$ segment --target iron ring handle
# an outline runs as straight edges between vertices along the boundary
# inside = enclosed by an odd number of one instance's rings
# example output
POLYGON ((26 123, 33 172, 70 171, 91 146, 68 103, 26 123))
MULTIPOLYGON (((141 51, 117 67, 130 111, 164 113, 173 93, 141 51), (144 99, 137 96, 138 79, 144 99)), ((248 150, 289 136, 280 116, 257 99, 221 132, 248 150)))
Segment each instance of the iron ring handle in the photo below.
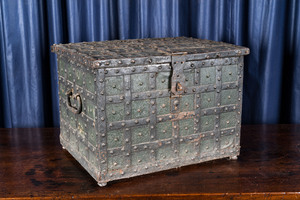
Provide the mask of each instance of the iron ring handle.
POLYGON ((70 110, 71 111, 75 114, 80 114, 82 110, 82 101, 79 93, 75 94, 73 94, 73 89, 70 90, 66 93, 67 97, 67 106, 70 110), (72 105, 71 100, 71 98, 76 99, 78 103, 78 108, 72 105))

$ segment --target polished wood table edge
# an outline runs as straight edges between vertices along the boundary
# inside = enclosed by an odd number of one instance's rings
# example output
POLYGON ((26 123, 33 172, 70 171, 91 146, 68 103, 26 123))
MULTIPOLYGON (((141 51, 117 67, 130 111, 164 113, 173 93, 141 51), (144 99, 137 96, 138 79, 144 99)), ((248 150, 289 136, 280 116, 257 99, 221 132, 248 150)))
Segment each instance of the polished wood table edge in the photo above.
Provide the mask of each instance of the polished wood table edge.
POLYGON ((55 197, 51 196, 37 197, 31 196, 33 197, 18 197, 0 198, 0 200, 12 200, 10 199, 19 200, 30 200, 41 199, 45 200, 52 199, 83 199, 81 200, 87 199, 91 200, 96 199, 100 200, 104 199, 108 200, 129 199, 145 200, 160 199, 180 200, 182 199, 186 200, 205 199, 226 199, 230 200, 239 199, 249 199, 253 200, 258 199, 277 200, 290 199, 300 199, 300 192, 260 192, 256 193, 206 193, 184 194, 162 194, 128 195, 71 195, 63 196, 65 195, 55 197))

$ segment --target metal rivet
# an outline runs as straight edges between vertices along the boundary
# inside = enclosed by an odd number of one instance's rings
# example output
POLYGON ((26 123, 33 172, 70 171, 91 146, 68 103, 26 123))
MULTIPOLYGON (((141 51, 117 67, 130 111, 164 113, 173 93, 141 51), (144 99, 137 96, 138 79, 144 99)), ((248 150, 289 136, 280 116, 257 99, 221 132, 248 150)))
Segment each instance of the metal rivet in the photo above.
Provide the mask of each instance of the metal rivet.
POLYGON ((141 109, 137 109, 137 112, 141 112, 141 109))
POLYGON ((231 96, 228 96, 228 99, 231 99, 231 96))
POLYGON ((185 127, 185 130, 188 130, 188 127, 185 127))
POLYGON ((139 85, 142 86, 143 84, 143 82, 140 82, 139 85))
POLYGON ((135 63, 135 60, 131 60, 131 63, 135 63))
POLYGON ((140 122, 137 120, 135 120, 135 123, 138 124, 140 122))
POLYGON ((146 67, 144 67, 144 71, 145 71, 149 68, 146 67))
POLYGON ((115 69, 115 73, 119 73, 119 72, 118 68, 116 71, 115 69))
POLYGON ((127 124, 123 123, 120 125, 124 126, 127 124))
POLYGON ((135 68, 132 68, 131 71, 134 72, 135 70, 135 68))
POLYGON ((118 64, 122 64, 122 61, 120 60, 119 59, 118 64))

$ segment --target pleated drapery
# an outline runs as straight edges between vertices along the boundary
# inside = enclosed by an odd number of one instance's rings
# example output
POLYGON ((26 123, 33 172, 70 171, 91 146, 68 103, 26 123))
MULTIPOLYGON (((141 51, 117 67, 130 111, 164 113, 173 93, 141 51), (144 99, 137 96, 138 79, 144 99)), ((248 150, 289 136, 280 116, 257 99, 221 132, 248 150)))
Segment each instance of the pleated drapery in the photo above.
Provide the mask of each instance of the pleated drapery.
POLYGON ((0 127, 36 127, 59 126, 58 92, 56 58, 54 54, 50 52, 50 46, 55 43, 65 43, 87 41, 95 41, 119 39, 187 36, 222 41, 245 46, 251 48, 251 54, 245 58, 245 70, 243 104, 243 123, 300 123, 300 68, 300 0, 251 0, 247 1, 237 0, 143 0, 49 0, 45 1, 33 0, 0 0, 0 127))

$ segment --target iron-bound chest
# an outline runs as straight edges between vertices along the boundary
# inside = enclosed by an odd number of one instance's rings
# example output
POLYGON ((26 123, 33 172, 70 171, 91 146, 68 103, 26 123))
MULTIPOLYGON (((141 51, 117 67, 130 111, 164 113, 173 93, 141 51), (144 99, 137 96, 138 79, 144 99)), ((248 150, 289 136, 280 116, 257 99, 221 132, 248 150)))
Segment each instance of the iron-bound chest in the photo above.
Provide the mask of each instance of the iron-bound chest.
POLYGON ((52 50, 57 53, 58 63, 61 128, 60 138, 62 146, 68 150, 93 177, 101 185, 105 185, 108 181, 130 177, 225 157, 235 157, 239 154, 240 144, 240 128, 243 73, 243 56, 249 53, 249 49, 224 43, 192 38, 179 37, 173 38, 122 40, 53 45, 52 50))

